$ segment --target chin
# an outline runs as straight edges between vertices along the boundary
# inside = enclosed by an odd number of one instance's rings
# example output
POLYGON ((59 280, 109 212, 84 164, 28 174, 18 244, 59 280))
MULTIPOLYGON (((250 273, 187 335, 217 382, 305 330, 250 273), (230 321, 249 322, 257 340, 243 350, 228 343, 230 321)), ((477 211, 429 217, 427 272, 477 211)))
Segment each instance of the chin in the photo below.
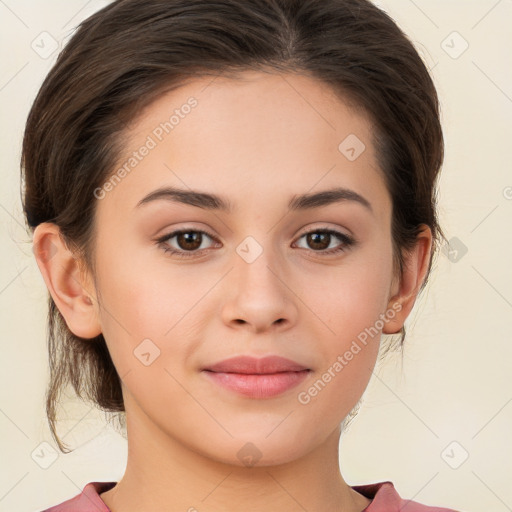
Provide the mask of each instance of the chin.
POLYGON ((230 440, 224 443, 213 441, 217 449, 215 453, 211 453, 211 445, 206 456, 219 462, 236 466, 249 468, 281 465, 289 463, 301 457, 305 454, 305 442, 298 437, 282 436, 276 435, 274 439, 271 439, 272 435, 266 439, 261 433, 257 435, 238 437, 230 440), (300 447, 300 452, 296 449, 300 447))

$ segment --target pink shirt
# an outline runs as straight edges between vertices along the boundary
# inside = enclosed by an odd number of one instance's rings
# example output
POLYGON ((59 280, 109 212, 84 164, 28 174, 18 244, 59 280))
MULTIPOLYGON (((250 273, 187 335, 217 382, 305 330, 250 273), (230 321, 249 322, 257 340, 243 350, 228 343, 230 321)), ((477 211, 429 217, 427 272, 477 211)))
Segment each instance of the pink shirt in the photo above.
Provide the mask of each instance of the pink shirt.
MULTIPOLYGON (((371 503, 362 512, 457 512, 451 509, 436 507, 426 506, 410 500, 403 500, 398 494, 391 482, 387 481, 365 485, 352 486, 352 488, 369 499, 372 499, 371 503)), ((100 494, 107 491, 116 485, 116 482, 91 482, 86 485, 81 493, 74 497, 60 504, 45 510, 41 512, 111 512, 102 500, 100 494)))

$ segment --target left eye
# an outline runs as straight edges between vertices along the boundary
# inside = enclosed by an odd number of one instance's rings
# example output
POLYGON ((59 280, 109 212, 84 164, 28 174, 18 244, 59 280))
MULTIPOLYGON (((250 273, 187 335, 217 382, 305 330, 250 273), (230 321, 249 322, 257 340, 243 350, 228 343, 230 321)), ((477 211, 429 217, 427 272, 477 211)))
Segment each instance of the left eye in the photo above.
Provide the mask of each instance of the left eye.
MULTIPOLYGON (((212 241, 216 240, 214 236, 202 230, 179 230, 168 234, 157 240, 157 241, 164 251, 178 257, 192 257, 205 250, 212 247, 214 243, 208 244, 208 238, 212 241)), ((356 242, 349 236, 333 230, 325 229, 319 229, 303 234, 298 240, 305 240, 306 246, 301 245, 297 243, 297 247, 308 249, 320 254, 328 254, 337 253, 346 250, 356 242)))
POLYGON ((344 251, 356 242, 352 237, 331 229, 316 229, 313 231, 309 231, 308 233, 304 233, 300 238, 306 237, 306 243, 315 245, 322 250, 318 251, 313 252, 320 252, 323 254, 331 254, 344 251), (327 250, 333 237, 341 240, 342 244, 328 250, 327 250), (326 240, 328 245, 325 247, 326 240))

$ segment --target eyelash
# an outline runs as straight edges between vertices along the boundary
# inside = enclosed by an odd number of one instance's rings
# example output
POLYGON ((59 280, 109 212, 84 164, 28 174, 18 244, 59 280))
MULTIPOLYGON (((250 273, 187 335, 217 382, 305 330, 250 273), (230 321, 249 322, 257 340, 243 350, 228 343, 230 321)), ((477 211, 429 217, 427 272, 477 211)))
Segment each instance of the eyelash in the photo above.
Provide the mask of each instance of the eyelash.
MULTIPOLYGON (((193 229, 180 229, 167 234, 162 237, 157 239, 158 246, 162 248, 165 253, 169 253, 173 256, 180 258, 189 258, 208 250, 208 249, 189 251, 177 250, 169 247, 169 246, 166 242, 178 235, 186 233, 200 233, 209 237, 213 240, 217 240, 214 235, 205 230, 193 229)), ((346 251, 347 249, 356 244, 356 240, 352 237, 343 233, 327 228, 319 228, 303 233, 299 238, 299 240, 309 234, 315 233, 319 233, 332 235, 339 239, 342 243, 340 246, 326 250, 320 250, 316 251, 311 249, 312 252, 321 254, 322 255, 331 255, 346 251)))

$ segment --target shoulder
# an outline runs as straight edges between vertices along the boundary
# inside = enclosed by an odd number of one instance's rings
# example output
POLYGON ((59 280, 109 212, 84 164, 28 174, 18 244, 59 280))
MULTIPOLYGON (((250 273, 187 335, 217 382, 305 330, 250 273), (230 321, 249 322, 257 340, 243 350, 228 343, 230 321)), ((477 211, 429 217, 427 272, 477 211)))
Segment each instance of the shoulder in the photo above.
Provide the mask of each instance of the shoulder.
POLYGON ((407 512, 458 512, 452 509, 443 508, 435 506, 427 506, 411 500, 406 499, 402 499, 396 490, 392 482, 388 481, 381 482, 363 485, 351 486, 355 491, 372 500, 372 502, 362 512, 399 512, 407 506, 407 512))
POLYGON ((60 504, 56 505, 41 512, 110 512, 110 511, 102 500, 100 496, 101 493, 105 492, 115 486, 117 482, 91 482, 86 484, 81 493, 70 499, 60 504))

